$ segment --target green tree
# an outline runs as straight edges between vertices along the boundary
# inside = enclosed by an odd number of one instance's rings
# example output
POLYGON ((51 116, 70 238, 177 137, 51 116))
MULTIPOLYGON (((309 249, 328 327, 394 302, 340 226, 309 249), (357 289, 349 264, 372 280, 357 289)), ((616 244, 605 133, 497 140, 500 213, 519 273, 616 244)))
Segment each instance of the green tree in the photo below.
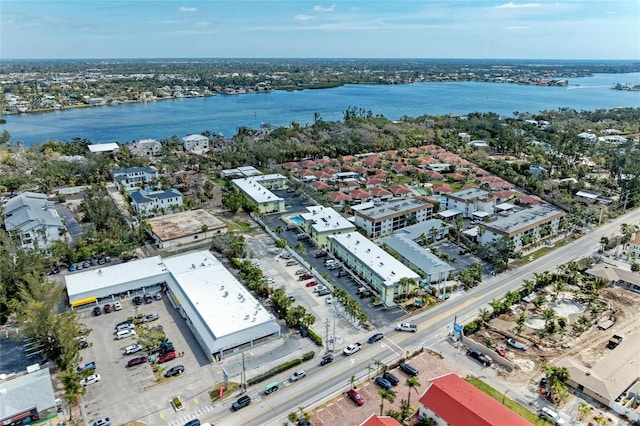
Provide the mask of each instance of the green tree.
POLYGON ((381 399, 380 406, 380 416, 384 415, 383 414, 384 406, 384 400, 386 400, 392 403, 394 402, 396 397, 396 393, 392 390, 391 389, 387 390, 383 389, 378 391, 378 393, 381 399))
POLYGON ((421 385, 417 377, 409 377, 406 382, 406 386, 408 387, 408 396, 407 401, 409 406, 411 405, 410 402, 411 392, 413 388, 417 394, 418 392, 417 388, 421 386, 421 385))

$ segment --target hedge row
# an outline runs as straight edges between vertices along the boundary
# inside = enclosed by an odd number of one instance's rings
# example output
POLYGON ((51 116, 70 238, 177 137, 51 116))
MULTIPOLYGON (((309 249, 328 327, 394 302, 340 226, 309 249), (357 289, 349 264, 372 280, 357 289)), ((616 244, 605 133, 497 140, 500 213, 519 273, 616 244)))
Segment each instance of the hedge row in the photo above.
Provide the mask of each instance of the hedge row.
POLYGON ((321 336, 320 336, 312 330, 310 329, 308 329, 308 335, 310 339, 311 340, 318 346, 323 346, 323 340, 321 336))
POLYGON ((250 386, 261 382, 289 369, 297 366, 302 363, 302 359, 298 358, 275 367, 268 371, 258 376, 252 378, 247 381, 247 384, 250 386))

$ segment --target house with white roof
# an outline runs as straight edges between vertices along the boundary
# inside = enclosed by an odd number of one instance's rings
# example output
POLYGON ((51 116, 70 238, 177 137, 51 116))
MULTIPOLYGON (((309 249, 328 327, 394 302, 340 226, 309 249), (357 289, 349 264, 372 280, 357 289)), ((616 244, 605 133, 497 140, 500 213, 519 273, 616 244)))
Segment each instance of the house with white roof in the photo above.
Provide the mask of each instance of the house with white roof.
POLYGON ((119 152, 119 145, 116 143, 102 143, 100 144, 92 144, 88 145, 88 148, 91 153, 115 153, 119 152))
POLYGON ((227 355, 252 348, 280 337, 280 327, 277 321, 225 267, 210 251, 197 251, 166 258, 157 256, 114 265, 105 266, 65 276, 66 288, 71 306, 77 308, 98 306, 135 295, 150 294, 161 289, 167 294, 169 302, 179 313, 210 361, 220 361, 227 355))
POLYGON ((358 232, 353 232, 345 234, 327 236, 327 244, 330 251, 348 267, 359 276, 361 280, 368 284, 376 297, 387 306, 396 306, 395 298, 410 294, 418 284, 420 276, 374 243, 358 232))
POLYGON ((127 191, 138 189, 150 184, 158 178, 158 169, 152 166, 146 166, 144 167, 133 167, 125 169, 117 170, 113 172, 115 184, 117 188, 127 191))
POLYGON ((54 206, 54 202, 48 201, 46 194, 25 192, 7 201, 3 206, 3 220, 6 231, 19 241, 21 247, 26 250, 47 249, 57 240, 65 240, 66 229, 54 206))
POLYGON ((494 212, 494 208, 496 204, 497 199, 491 192, 477 188, 469 188, 457 192, 443 195, 447 201, 447 208, 460 211, 465 218, 474 218, 474 212, 483 212, 490 214, 494 212))
POLYGON ((356 228, 353 223, 342 216, 332 208, 328 208, 321 206, 310 206, 306 208, 308 212, 300 214, 301 221, 300 226, 310 237, 318 247, 324 247, 328 236, 353 232, 356 228))
POLYGON ((182 138, 184 148, 185 152, 193 153, 197 154, 201 154, 209 150, 209 138, 205 136, 198 134, 193 134, 182 138))
POLYGON ((155 216, 159 214, 171 213, 177 211, 183 204, 183 196, 180 191, 172 188, 165 190, 141 190, 135 191, 130 194, 132 207, 137 216, 142 217, 155 216))
POLYGON ((232 185, 242 192, 257 205, 258 211, 264 214, 280 212, 285 211, 285 203, 284 199, 274 194, 270 189, 283 189, 287 187, 288 179, 284 176, 280 174, 271 174, 267 175, 254 176, 246 178, 232 180, 232 185))

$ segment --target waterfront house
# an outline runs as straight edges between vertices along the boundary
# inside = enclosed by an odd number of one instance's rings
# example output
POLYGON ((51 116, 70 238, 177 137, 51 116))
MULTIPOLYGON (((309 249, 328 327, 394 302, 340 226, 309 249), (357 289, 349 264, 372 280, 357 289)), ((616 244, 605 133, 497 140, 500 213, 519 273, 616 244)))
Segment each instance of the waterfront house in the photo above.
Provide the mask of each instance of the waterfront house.
POLYGON ((113 172, 115 185, 118 189, 128 191, 143 187, 150 184, 154 181, 158 179, 158 170, 152 166, 148 166, 144 167, 133 167, 125 169, 117 170, 113 172))

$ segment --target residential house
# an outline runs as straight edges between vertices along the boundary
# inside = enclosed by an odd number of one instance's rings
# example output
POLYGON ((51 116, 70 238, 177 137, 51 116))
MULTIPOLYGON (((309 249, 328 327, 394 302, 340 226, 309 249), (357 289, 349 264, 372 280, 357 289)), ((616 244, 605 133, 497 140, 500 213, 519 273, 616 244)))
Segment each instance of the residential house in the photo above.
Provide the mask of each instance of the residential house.
POLYGON ((401 426, 403 425, 392 417, 388 416, 380 416, 373 414, 368 418, 364 422, 359 425, 362 426, 401 426))
POLYGON ((594 278, 602 278, 612 286, 618 286, 637 293, 640 293, 640 274, 632 272, 632 271, 604 263, 600 263, 585 271, 586 274, 594 278))
POLYGON ((113 154, 119 152, 120 148, 117 143, 103 143, 99 144, 92 144, 88 145, 88 148, 91 153, 108 153, 113 154))
POLYGON ((28 251, 39 249, 48 249, 56 240, 65 241, 66 229, 54 206, 54 202, 48 201, 46 194, 26 192, 6 201, 3 207, 3 220, 6 231, 20 243, 21 248, 28 251))
POLYGON ((350 195, 340 191, 334 191, 327 194, 334 204, 345 205, 343 204, 348 203, 352 200, 351 199, 350 195))
POLYGON ((444 195, 447 201, 447 208, 460 211, 465 218, 474 218, 474 212, 484 212, 490 214, 494 212, 494 208, 496 204, 496 199, 493 194, 485 190, 477 188, 469 188, 457 192, 444 195))
POLYGON ((321 181, 314 181, 309 183, 309 186, 317 192, 326 191, 331 187, 326 183, 321 181))
POLYGON ((533 176, 538 176, 546 174, 548 174, 548 169, 545 167, 540 165, 536 165, 532 164, 533 165, 529 165, 529 174, 533 176))
POLYGON ((597 198, 600 194, 597 193, 592 191, 586 190, 580 190, 575 194, 576 200, 577 200, 585 204, 593 204, 595 203, 597 198))
POLYGON ((443 184, 445 183, 441 184, 437 184, 433 186, 431 191, 433 195, 443 195, 448 194, 452 192, 451 186, 448 184, 443 184))
POLYGON ((157 156, 161 155, 162 151, 162 144, 154 139, 144 139, 139 141, 134 141, 128 145, 129 150, 133 155, 140 156, 146 156, 150 157, 157 156))
POLYGON ((232 180, 232 185, 242 192, 257 205, 259 212, 265 214, 285 211, 285 202, 283 198, 276 196, 270 189, 282 189, 287 188, 288 180, 285 176, 278 174, 270 174, 264 175, 232 180))
POLYGON ((410 197, 413 193, 411 190, 404 185, 390 185, 389 190, 393 195, 396 198, 406 198, 410 197))
POLYGON ((211 241, 214 237, 227 232, 227 225, 207 211, 202 209, 188 211, 151 218, 146 221, 149 226, 148 233, 154 241, 154 245, 159 249, 169 249, 183 247, 192 244, 198 245, 211 241))
POLYGON ((205 136, 198 134, 193 134, 182 138, 184 148, 185 152, 199 154, 203 154, 209 150, 209 138, 205 136))
POLYGON ((364 190, 360 189, 355 189, 351 191, 350 190, 349 194, 354 204, 359 204, 367 202, 372 200, 372 197, 370 193, 364 190))
POLYGON ((159 214, 172 213, 179 209, 183 204, 183 195, 177 189, 157 190, 141 190, 131 192, 131 204, 134 211, 137 216, 142 217, 155 216, 159 214))
POLYGON ((635 257, 640 257, 640 232, 637 232, 634 237, 630 242, 628 246, 627 251, 632 255, 637 256, 635 257))
POLYGON ((369 191, 375 201, 379 202, 383 202, 388 201, 394 198, 394 196, 392 192, 384 188, 380 187, 376 187, 369 189, 369 191))
POLYGON ((521 417, 496 400, 455 374, 451 373, 431 379, 427 385, 426 390, 420 398, 418 412, 418 419, 432 419, 437 426, 494 426, 498 425, 521 426, 531 426, 530 422, 521 417))
POLYGON ((152 166, 148 166, 144 167, 134 167, 113 171, 114 181, 119 190, 131 191, 151 184, 158 179, 158 170, 152 166))

